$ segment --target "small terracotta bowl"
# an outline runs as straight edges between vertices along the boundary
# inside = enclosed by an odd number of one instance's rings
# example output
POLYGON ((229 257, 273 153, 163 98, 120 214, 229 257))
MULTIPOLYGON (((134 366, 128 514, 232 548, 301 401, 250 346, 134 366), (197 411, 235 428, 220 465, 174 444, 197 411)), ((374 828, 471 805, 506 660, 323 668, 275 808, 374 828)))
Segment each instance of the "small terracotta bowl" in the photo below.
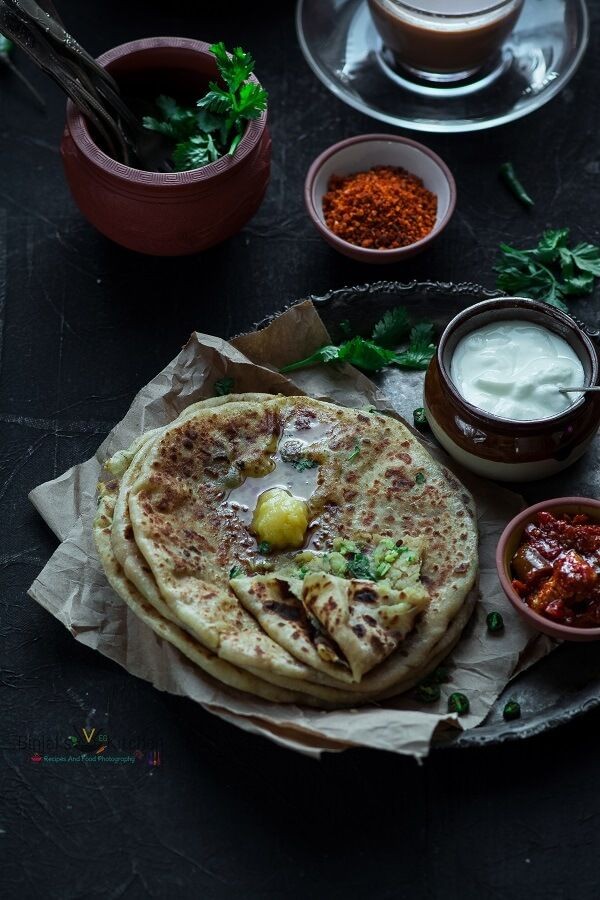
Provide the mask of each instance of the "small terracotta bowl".
POLYGON ((410 258, 426 249, 445 229, 454 211, 456 203, 456 187, 454 179, 446 164, 435 153, 425 146, 407 138, 383 134, 368 134, 347 139, 327 148, 311 165, 306 177, 304 194, 307 211, 315 226, 325 240, 342 254, 358 261, 374 264, 387 264, 410 258), (325 223, 322 202, 332 175, 343 175, 370 170, 375 166, 391 166, 401 168, 420 178, 426 188, 438 197, 437 221, 431 232, 419 241, 401 248, 385 250, 367 249, 348 242, 335 235, 325 223))
POLYGON ((564 497, 545 501, 534 505, 526 509, 509 522, 501 536, 497 546, 496 557, 497 570, 502 587, 508 599, 516 610, 529 625, 545 634, 557 639, 570 641, 587 642, 600 640, 600 628, 579 628, 554 622, 531 609, 520 597, 512 586, 510 562, 520 543, 524 529, 535 517, 537 513, 544 511, 555 513, 585 514, 600 523, 600 501, 582 497, 564 497))
POLYGON ((529 321, 542 326, 559 335, 569 343, 581 360, 585 375, 585 386, 597 385, 599 370, 598 355, 591 341, 566 314, 544 303, 521 298, 500 298, 475 304, 458 314, 446 327, 426 374, 424 389, 424 405, 428 422, 435 436, 444 449, 463 466, 484 477, 505 481, 521 482, 541 479, 553 475, 569 466, 582 456, 592 440, 600 423, 600 392, 586 393, 561 414, 543 419, 520 421, 497 417, 469 403, 460 395, 450 376, 451 359, 455 348, 461 338, 473 330, 503 319, 529 321))
MULTIPOLYGON (((266 112, 250 123, 234 156, 226 156, 205 167, 180 173, 161 173, 141 171, 113 160, 95 142, 85 119, 70 100, 67 105, 67 120, 61 146, 64 169, 73 198, 84 216, 103 234, 122 246, 146 254, 165 256, 193 254, 223 241, 241 229, 259 207, 269 181, 271 151, 266 112)), ((134 41, 112 49, 97 59, 125 87, 156 96, 162 93, 188 97, 191 103, 205 92, 209 81, 217 77, 216 63, 207 43, 184 38, 160 37, 134 41)))

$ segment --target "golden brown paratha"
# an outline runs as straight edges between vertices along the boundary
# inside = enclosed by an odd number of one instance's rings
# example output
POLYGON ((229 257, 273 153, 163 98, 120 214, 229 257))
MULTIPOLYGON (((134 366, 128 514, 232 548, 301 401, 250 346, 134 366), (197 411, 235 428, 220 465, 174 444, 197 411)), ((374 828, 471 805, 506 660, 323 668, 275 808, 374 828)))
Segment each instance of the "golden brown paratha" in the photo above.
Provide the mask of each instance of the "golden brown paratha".
MULTIPOLYGON (((241 405, 232 397, 227 405, 213 411, 206 409, 165 430, 152 445, 128 500, 133 534, 168 608, 201 642, 235 664, 294 681, 305 679, 331 686, 333 699, 343 703, 355 693, 357 703, 399 689, 422 672, 452 629, 474 581, 476 569, 476 531, 470 498, 459 483, 431 458, 406 428, 393 420, 303 398, 277 398, 241 405), (415 612, 416 627, 405 637, 405 625, 394 633, 387 661, 371 647, 357 648, 353 674, 362 681, 344 686, 348 674, 334 639, 333 654, 325 660, 315 640, 311 648, 321 661, 331 663, 333 670, 319 670, 313 657, 310 676, 293 668, 265 639, 252 646, 242 610, 231 590, 230 573, 240 567, 249 579, 262 572, 293 587, 302 573, 306 550, 286 550, 264 554, 252 532, 252 498, 278 485, 302 496, 312 525, 308 555, 316 566, 331 552, 334 540, 359 541, 361 555, 374 561, 382 537, 389 540, 405 534, 424 542, 421 584, 430 596, 425 613, 415 612)), ((379 600, 390 596, 389 576, 373 580, 373 590, 379 600)), ((346 596, 355 596, 352 573, 345 572, 346 596)), ((290 621, 290 610, 281 611, 280 628, 290 621)), ((275 616, 269 635, 279 626, 275 616)), ((391 604, 377 603, 383 610, 391 604)))

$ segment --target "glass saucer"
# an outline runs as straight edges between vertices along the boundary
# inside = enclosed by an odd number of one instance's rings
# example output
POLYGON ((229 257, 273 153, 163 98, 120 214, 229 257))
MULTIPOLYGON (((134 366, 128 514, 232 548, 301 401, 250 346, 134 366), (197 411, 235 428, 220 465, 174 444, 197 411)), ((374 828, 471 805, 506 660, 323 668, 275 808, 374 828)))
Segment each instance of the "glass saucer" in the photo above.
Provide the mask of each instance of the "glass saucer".
POLYGON ((297 30, 301 48, 308 63, 318 77, 337 97, 363 113, 390 124, 418 131, 437 132, 462 132, 486 129, 512 121, 533 112, 559 93, 575 72, 584 54, 589 39, 589 21, 585 0, 526 0, 515 30, 506 41, 496 59, 469 79, 446 86, 421 81, 397 65, 384 46, 371 18, 366 0, 297 0, 297 30))

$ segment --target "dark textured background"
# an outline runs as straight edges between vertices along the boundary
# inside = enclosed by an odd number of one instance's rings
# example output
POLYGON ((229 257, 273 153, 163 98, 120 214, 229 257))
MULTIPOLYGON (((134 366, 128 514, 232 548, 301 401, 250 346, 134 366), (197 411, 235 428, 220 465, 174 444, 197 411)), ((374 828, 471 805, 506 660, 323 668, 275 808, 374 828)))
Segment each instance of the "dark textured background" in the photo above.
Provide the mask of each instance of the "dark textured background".
MULTIPOLYGON (((271 186, 261 211, 237 238, 199 257, 176 261, 141 258, 110 244, 83 222, 68 196, 57 149, 63 121, 64 98, 36 72, 30 74, 49 102, 46 117, 37 111, 12 75, 0 72, 0 561, 2 732, 0 852, 3 862, 0 890, 8 898, 284 897, 463 898, 598 898, 597 857, 600 805, 597 740, 599 713, 545 737, 492 750, 436 752, 422 768, 400 757, 357 751, 312 762, 228 726, 190 703, 158 692, 73 640, 65 629, 26 596, 26 590, 55 547, 56 542, 25 499, 30 488, 89 456, 141 386, 176 353, 193 328, 227 337, 305 293, 384 276, 345 260, 323 245, 306 218, 302 203, 302 182, 310 160, 333 141, 361 132, 390 130, 341 105, 311 75, 297 47, 290 0, 276 4, 57 0, 66 24, 94 54, 135 37, 169 33, 243 44, 255 52, 258 75, 269 90, 274 157, 271 186), (137 738, 162 751, 161 768, 33 766, 19 739, 67 734, 87 723, 105 729, 119 746, 137 738)), ((600 43, 596 29, 581 71, 559 97, 532 117, 488 134, 424 138, 453 168, 460 193, 456 215, 443 240, 426 256, 385 271, 385 277, 472 280, 492 286, 495 249, 503 238, 526 243, 546 226, 571 225, 576 235, 597 241, 600 152, 598 141, 600 43), (525 214, 497 182, 498 164, 511 158, 538 201, 534 213, 525 214)), ((600 25, 600 3, 590 3, 594 26, 600 25)))

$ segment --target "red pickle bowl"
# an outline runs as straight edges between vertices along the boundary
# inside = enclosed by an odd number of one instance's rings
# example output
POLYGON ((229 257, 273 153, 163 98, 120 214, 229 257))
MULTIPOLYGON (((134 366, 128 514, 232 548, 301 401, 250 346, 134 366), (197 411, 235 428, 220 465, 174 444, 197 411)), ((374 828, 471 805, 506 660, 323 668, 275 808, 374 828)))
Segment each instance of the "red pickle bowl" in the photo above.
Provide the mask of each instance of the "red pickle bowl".
MULTIPOLYGON (((95 142, 85 119, 70 100, 67 104, 67 120, 61 146, 65 175, 75 202, 86 219, 108 238, 129 249, 156 256, 175 256, 193 254, 220 243, 239 231, 258 209, 265 193, 270 173, 271 147, 266 111, 257 119, 250 122, 234 157, 226 156, 202 168, 179 173, 146 172, 122 164, 109 157, 95 142)), ((151 97, 161 93, 187 96, 191 101, 204 93, 210 80, 217 77, 216 63, 207 43, 186 38, 158 37, 130 42, 108 51, 97 59, 126 88, 140 88, 151 97)))
POLYGON ((546 511, 554 513, 586 514, 600 524, 600 500, 578 497, 565 497, 545 501, 531 506, 523 511, 509 522, 499 540, 496 553, 496 565, 500 581, 507 598, 518 613, 531 627, 558 640, 585 642, 600 640, 600 628, 580 628, 561 624, 553 621, 532 610, 521 598, 512 586, 511 560, 519 545, 525 528, 539 512, 546 511))
POLYGON ((456 205, 456 186, 452 174, 441 158, 424 145, 400 136, 383 134, 367 134, 346 139, 328 148, 312 163, 307 174, 304 191, 306 209, 313 223, 325 241, 342 254, 355 260, 371 264, 387 264, 405 260, 425 250, 439 236, 449 223, 456 205), (437 219, 432 231, 419 241, 400 248, 390 249, 367 249, 351 243, 339 237, 330 230, 325 221, 323 210, 323 197, 327 191, 329 182, 333 175, 343 175, 369 170, 376 166, 388 166, 399 167, 420 178, 427 189, 436 195, 438 200, 437 219))

